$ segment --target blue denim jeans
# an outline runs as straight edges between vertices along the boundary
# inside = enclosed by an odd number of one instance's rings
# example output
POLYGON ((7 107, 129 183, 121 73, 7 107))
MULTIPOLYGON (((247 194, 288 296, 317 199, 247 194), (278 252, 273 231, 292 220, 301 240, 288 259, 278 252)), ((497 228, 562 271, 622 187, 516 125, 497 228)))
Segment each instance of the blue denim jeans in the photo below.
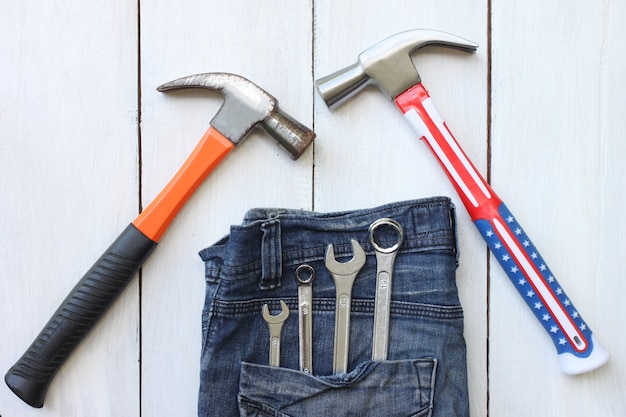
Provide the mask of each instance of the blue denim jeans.
MULTIPOLYGON (((335 213, 322 213, 284 209, 251 209, 241 225, 232 226, 229 235, 199 253, 206 266, 206 301, 203 313, 203 340, 201 358, 201 377, 198 412, 200 416, 420 416, 449 417, 469 415, 465 343, 463 335, 463 312, 459 302, 455 276, 458 257, 454 207, 447 197, 425 199, 395 203, 370 209, 335 213), (393 273, 388 354, 386 360, 372 361, 373 318, 377 266, 368 231, 370 224, 383 216, 396 220, 404 229, 404 238, 396 258, 393 273), (323 262, 327 245, 332 242, 337 261, 346 263, 352 256, 351 238, 357 240, 366 252, 366 262, 356 278, 352 292, 348 373, 333 374, 333 349, 335 318, 335 285, 323 262), (313 370, 311 374, 299 370, 298 302, 295 269, 304 263, 314 268, 313 295, 313 370), (282 327, 280 367, 269 366, 269 331, 260 311, 265 303, 275 315, 280 309, 280 299, 286 303, 291 313, 282 327)), ((396 231, 382 229, 376 243, 389 248, 396 240, 396 231)))

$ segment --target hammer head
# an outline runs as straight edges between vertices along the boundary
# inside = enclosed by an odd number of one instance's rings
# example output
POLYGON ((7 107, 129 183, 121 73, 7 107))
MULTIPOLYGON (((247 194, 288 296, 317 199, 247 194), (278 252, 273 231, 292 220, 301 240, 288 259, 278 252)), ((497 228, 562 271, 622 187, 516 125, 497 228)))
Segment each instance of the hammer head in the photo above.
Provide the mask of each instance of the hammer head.
POLYGON ((271 95, 247 79, 238 75, 225 73, 205 73, 185 77, 169 82, 158 87, 158 91, 164 92, 177 89, 190 88, 203 88, 222 92, 225 102, 211 121, 210 125, 236 145, 241 142, 251 129, 258 124, 264 127, 290 155, 294 159, 299 158, 313 140, 315 136, 314 132, 298 122, 280 109, 277 100, 271 95))
POLYGON ((444 32, 422 29, 417 29, 398 33, 374 45, 361 53, 358 57, 358 61, 354 64, 316 81, 318 90, 329 107, 334 107, 339 105, 371 83, 378 86, 389 98, 393 99, 416 84, 420 83, 421 79, 409 55, 416 50, 428 45, 435 45, 455 48, 468 52, 474 52, 479 46, 475 43, 467 40, 444 32))

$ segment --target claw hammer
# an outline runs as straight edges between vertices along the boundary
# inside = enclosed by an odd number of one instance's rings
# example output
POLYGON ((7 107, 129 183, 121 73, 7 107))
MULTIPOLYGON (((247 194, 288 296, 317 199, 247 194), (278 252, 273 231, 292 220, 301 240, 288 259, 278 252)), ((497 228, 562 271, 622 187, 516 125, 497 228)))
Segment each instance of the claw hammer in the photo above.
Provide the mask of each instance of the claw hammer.
POLYGON ((410 30, 393 35, 369 48, 360 54, 356 63, 316 81, 318 90, 325 101, 331 108, 339 105, 370 84, 374 84, 397 105, 407 121, 433 152, 455 188, 478 230, 518 291, 551 338, 556 348, 562 372, 566 374, 579 374, 598 368, 608 360, 609 354, 593 336, 591 330, 562 288, 531 241, 515 218, 470 161, 450 131, 434 105, 411 59, 411 52, 428 45, 436 45, 454 48, 473 53, 479 46, 475 43, 451 34, 430 30, 410 30))
POLYGON ((181 78, 160 86, 157 90, 164 91, 185 88, 204 88, 222 92, 225 102, 210 123, 210 127, 180 169, 160 193, 119 236, 74 287, 29 348, 5 376, 6 383, 17 396, 32 407, 42 408, 48 387, 56 373, 78 344, 104 314, 149 256, 168 227, 185 203, 204 180, 215 168, 256 125, 264 127, 295 160, 302 154, 315 137, 313 132, 279 109, 277 100, 255 84, 238 75, 223 73, 206 73, 181 78))

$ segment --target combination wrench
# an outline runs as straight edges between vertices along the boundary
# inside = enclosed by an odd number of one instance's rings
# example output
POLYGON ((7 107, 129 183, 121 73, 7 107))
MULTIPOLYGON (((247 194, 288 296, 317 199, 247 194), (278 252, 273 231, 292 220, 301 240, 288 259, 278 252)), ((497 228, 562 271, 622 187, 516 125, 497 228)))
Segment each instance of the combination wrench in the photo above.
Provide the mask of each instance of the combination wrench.
POLYGON ((353 253, 353 257, 349 262, 341 263, 335 259, 334 248, 332 244, 328 245, 325 257, 325 266, 332 276, 336 289, 335 320, 334 348, 333 361, 333 371, 335 374, 340 373, 346 373, 348 368, 348 356, 349 352, 351 296, 353 283, 357 275, 365 263, 366 259, 365 252, 356 240, 351 239, 353 253))
POLYGON ((369 239, 374 249, 377 263, 375 305, 373 333, 372 361, 378 361, 385 360, 387 356, 389 337, 390 308, 391 300, 393 271, 396 255, 403 240, 403 230, 400 224, 394 220, 389 218, 381 218, 372 223, 369 229, 369 239), (390 226, 394 229, 397 235, 397 241, 390 247, 382 247, 376 242, 375 235, 375 231, 379 228, 384 226, 386 227, 390 226))
POLYGON ((279 314, 275 315, 270 314, 268 304, 264 304, 262 308, 262 315, 268 326, 270 336, 269 339, 270 343, 269 360, 269 365, 278 367, 280 363, 280 355, 281 333, 283 324, 287 319, 289 315, 289 309, 284 301, 280 300, 281 307, 281 311, 279 314))
POLYGON ((303 264, 298 267, 295 272, 295 279, 298 284, 298 307, 299 329, 299 360, 300 370, 307 373, 312 374, 313 370, 312 365, 312 283, 315 278, 315 271, 309 264, 303 264))

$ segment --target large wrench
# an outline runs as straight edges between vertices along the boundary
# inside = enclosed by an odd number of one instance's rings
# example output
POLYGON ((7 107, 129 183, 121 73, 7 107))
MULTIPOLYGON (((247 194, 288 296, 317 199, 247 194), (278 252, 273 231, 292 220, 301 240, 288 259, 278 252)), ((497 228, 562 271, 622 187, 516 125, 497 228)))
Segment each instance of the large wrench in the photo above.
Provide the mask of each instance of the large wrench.
POLYGON ((372 355, 372 361, 378 361, 385 360, 387 356, 389 336, 390 307, 391 301, 393 269, 396 256, 403 239, 403 230, 400 224, 394 220, 389 218, 381 218, 372 223, 369 229, 369 239, 375 251, 377 264, 375 304, 372 355), (383 226, 391 226, 397 232, 397 241, 391 247, 382 247, 376 242, 375 235, 376 230, 383 226))
POLYGON ((270 335, 269 339, 270 343, 269 365, 278 367, 280 363, 280 355, 281 333, 283 324, 287 319, 289 315, 289 309, 284 301, 280 300, 281 308, 281 312, 276 315, 270 315, 268 304, 263 305, 262 311, 262 315, 268 326, 270 335))
POLYGON ((309 264, 303 264, 298 267, 295 272, 295 278, 298 285, 298 306, 299 328, 299 360, 300 370, 307 373, 312 374, 312 283, 315 278, 315 271, 309 264))
POLYGON ((365 263, 366 257, 365 252, 356 240, 351 239, 353 251, 353 257, 350 261, 343 263, 337 262, 335 258, 334 249, 332 244, 328 245, 325 258, 325 266, 331 274, 335 284, 336 290, 335 321, 333 367, 333 373, 346 373, 348 368, 348 362, 350 330, 350 315, 352 286, 357 275, 365 263))

